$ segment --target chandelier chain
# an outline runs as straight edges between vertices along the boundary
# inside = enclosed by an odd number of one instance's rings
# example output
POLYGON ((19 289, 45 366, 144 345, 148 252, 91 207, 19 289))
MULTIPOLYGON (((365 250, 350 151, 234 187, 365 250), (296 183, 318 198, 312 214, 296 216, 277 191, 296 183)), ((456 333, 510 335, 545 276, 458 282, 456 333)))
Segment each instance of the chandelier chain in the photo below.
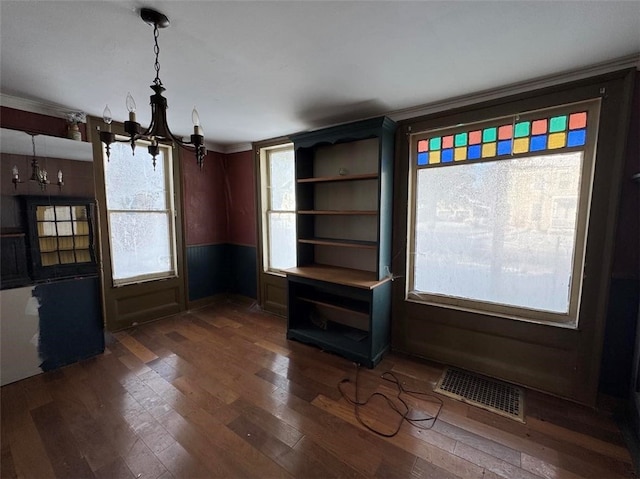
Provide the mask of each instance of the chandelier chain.
POLYGON ((154 67, 156 71, 156 76, 154 80, 154 84, 162 86, 162 83, 159 77, 160 66, 159 61, 159 51, 160 51, 158 43, 159 31, 158 26, 156 23, 154 26, 154 42, 155 62, 154 67))

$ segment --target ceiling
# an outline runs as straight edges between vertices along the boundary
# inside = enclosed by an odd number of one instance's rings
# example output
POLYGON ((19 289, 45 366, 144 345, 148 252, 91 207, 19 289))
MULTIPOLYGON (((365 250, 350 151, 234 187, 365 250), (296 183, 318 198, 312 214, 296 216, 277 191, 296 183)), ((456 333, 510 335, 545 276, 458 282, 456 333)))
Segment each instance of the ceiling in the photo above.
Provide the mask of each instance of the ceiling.
POLYGON ((149 123, 148 88, 154 78, 153 29, 139 18, 140 7, 151 6, 169 16, 171 27, 160 31, 160 77, 167 90, 169 126, 179 135, 191 134, 191 109, 197 106, 208 143, 222 148, 385 113, 394 112, 594 65, 640 53, 640 1, 426 1, 422 2, 236 1, 219 2, 161 1, 0 1, 0 90, 1 94, 101 116, 108 103, 116 121, 126 119, 125 97, 130 91, 138 103, 138 120, 145 126, 149 123))

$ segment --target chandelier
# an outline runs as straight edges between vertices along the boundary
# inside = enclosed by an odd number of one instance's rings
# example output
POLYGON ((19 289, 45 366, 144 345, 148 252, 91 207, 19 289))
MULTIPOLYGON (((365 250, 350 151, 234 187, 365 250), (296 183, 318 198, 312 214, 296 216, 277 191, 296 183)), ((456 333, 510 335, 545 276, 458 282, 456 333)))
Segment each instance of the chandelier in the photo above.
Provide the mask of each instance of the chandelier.
POLYGON ((107 157, 109 160, 110 152, 110 145, 117 141, 130 142, 132 150, 135 154, 136 141, 145 140, 149 142, 148 151, 153 158, 154 170, 156 163, 156 158, 159 152, 159 142, 169 142, 187 149, 194 149, 198 166, 202 169, 206 148, 197 110, 193 108, 192 117, 194 132, 190 137, 190 141, 185 141, 181 138, 176 137, 170 130, 167 123, 166 111, 168 107, 167 100, 162 94, 165 89, 159 76, 160 67, 159 60, 158 32, 160 28, 164 28, 170 25, 169 19, 163 13, 147 8, 142 8, 140 12, 141 17, 144 22, 154 27, 154 38, 155 66, 156 76, 150 88, 155 92, 150 96, 151 114, 151 124, 144 132, 136 119, 136 103, 129 92, 126 99, 126 106, 129 112, 129 120, 124 122, 124 130, 130 137, 125 140, 119 140, 111 130, 112 115, 108 105, 104 108, 103 117, 106 128, 100 132, 100 140, 105 144, 107 157))
MULTIPOLYGON (((36 155, 35 139, 36 133, 27 133, 31 136, 32 144, 32 156, 31 167, 32 171, 29 180, 38 183, 42 191, 46 190, 47 185, 50 183, 46 169, 40 167, 36 155)), ((15 164, 12 169, 12 182, 14 185, 14 189, 17 189, 17 185, 20 183, 24 183, 24 181, 20 179, 19 170, 15 164)), ((63 180, 63 175, 62 170, 59 170, 57 174, 57 185, 60 189, 64 185, 63 180)))

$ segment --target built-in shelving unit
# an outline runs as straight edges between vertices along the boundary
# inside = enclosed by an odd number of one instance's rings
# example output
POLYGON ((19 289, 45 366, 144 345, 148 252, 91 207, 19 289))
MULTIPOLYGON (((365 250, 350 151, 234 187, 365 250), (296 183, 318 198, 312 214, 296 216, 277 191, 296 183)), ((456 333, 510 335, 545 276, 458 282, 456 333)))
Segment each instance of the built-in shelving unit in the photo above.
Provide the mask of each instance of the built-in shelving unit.
POLYGON ((298 267, 287 270, 289 299, 287 337, 319 346, 371 368, 377 363, 389 346, 390 322, 390 266, 393 151, 395 123, 386 117, 373 119, 292 136, 296 152, 297 255, 298 267))

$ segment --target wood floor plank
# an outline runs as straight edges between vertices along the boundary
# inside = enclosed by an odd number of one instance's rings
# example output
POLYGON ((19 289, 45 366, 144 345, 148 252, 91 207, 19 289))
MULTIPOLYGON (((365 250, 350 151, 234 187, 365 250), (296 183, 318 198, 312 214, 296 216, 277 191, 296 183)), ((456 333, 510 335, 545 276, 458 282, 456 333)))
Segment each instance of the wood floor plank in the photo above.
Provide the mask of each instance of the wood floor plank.
POLYGON ((154 353, 145 347, 138 341, 130 335, 124 335, 119 338, 120 343, 124 345, 128 349, 142 361, 145 362, 151 361, 159 357, 154 353))
POLYGON ((97 479, 135 479, 135 477, 122 458, 118 457, 110 463, 106 464, 97 470, 95 473, 97 479))
POLYGON ((47 452, 48 458, 57 477, 77 477, 86 478, 95 477, 84 456, 77 447, 77 443, 55 404, 49 403, 31 410, 31 415, 47 452))
POLYGON ((73 384, 67 381, 58 383, 57 387, 50 392, 60 415, 74 437, 80 451, 94 473, 106 465, 115 461, 120 457, 112 445, 100 431, 97 424, 77 394, 73 384))
POLYGON ((2 408, 0 409, 3 447, 7 445, 10 449, 14 467, 17 477, 52 478, 57 477, 48 456, 47 452, 30 413, 21 383, 14 383, 2 388, 1 400, 2 408))
MULTIPOLYGON (((416 456, 441 468, 458 477, 472 479, 482 477, 485 469, 453 454, 457 442, 450 438, 443 440, 437 432, 434 440, 433 432, 429 430, 421 432, 421 440, 417 441, 410 433, 406 433, 404 429, 393 438, 384 439, 412 453, 416 456)), ((323 408, 355 426, 362 428, 352 413, 351 409, 342 403, 336 403, 320 396, 314 402, 315 406, 323 408)))
MULTIPOLYGON (((204 477, 259 478, 269 477, 332 478, 396 477, 450 479, 619 479, 635 477, 632 462, 609 406, 594 410, 536 392, 527 397, 526 425, 443 396, 440 414, 429 430, 404 423, 395 437, 381 437, 361 426, 352 407, 336 387, 345 378, 355 379, 356 367, 344 358, 286 338, 286 320, 260 311, 254 304, 227 299, 208 306, 106 336, 107 349, 103 355, 3 387, 0 391, 0 476, 10 478, 86 477, 175 479, 204 477)), ((397 388, 383 372, 391 371, 404 389, 429 393, 444 370, 440 365, 388 353, 376 368, 357 371, 359 399, 381 392, 398 408, 397 388)), ((399 420, 384 398, 377 396, 359 414, 369 424, 392 431, 399 420)), ((435 415, 439 401, 402 394, 414 417, 435 415)), ((354 382, 342 385, 348 397, 355 398, 354 382)))
POLYGON ((484 468, 506 479, 540 479, 539 475, 530 472, 491 455, 460 442, 457 443, 454 454, 466 460, 484 468))

